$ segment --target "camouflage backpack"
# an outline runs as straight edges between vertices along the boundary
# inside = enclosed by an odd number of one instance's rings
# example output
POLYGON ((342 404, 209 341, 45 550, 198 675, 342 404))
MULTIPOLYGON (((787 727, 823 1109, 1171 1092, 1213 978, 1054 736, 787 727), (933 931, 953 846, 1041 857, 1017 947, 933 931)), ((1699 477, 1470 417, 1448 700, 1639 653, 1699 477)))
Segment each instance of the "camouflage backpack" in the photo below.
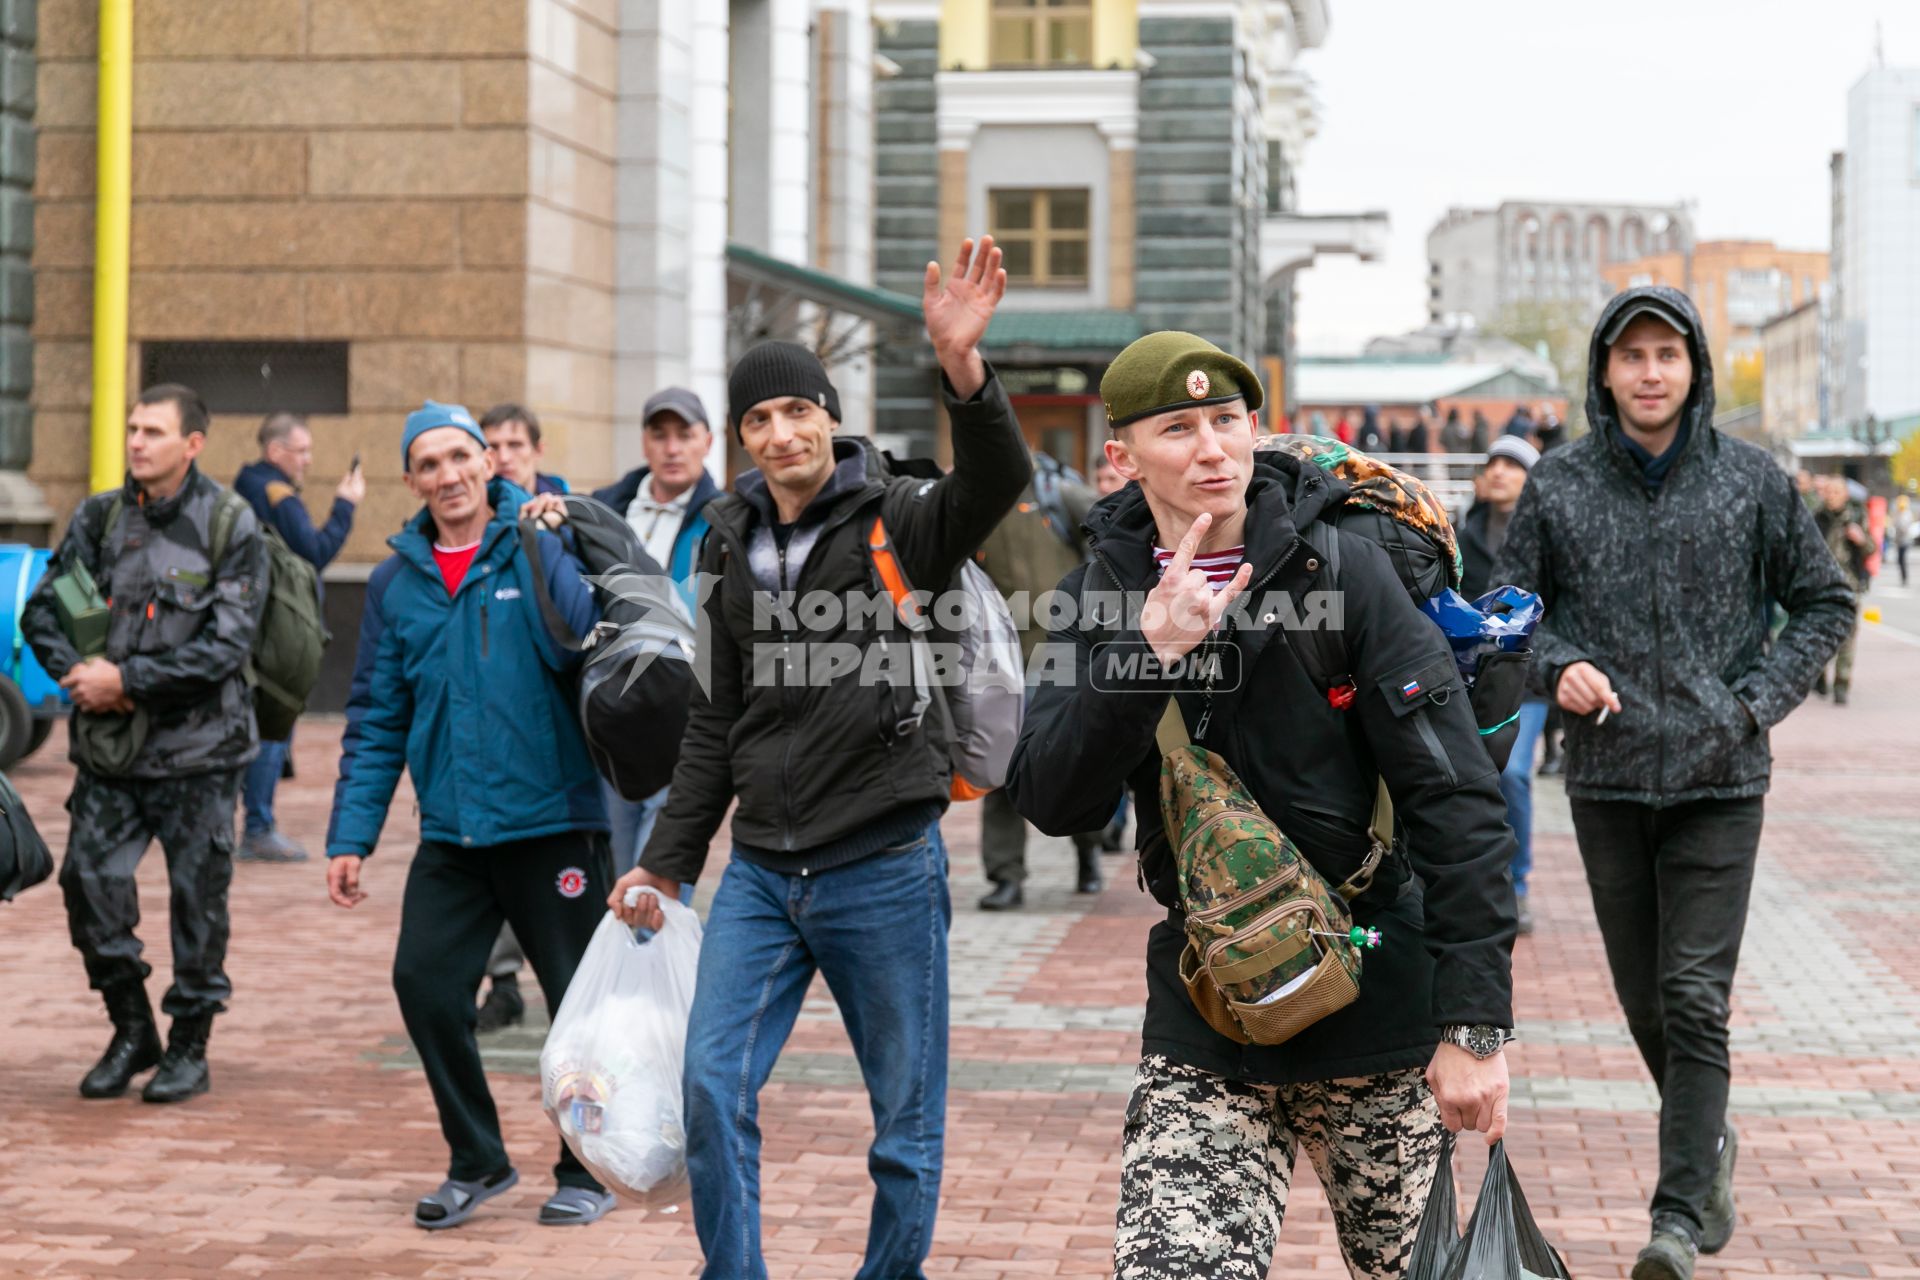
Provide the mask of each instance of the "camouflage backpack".
POLYGON ((1247 788, 1221 756, 1190 743, 1177 702, 1170 701, 1160 726, 1162 819, 1173 850, 1188 941, 1180 959, 1180 976, 1196 1008, 1216 1031, 1239 1043, 1278 1045, 1357 998, 1362 948, 1376 936, 1353 927, 1346 902, 1366 890, 1385 850, 1377 839, 1365 865, 1346 883, 1334 889, 1259 807, 1247 788))

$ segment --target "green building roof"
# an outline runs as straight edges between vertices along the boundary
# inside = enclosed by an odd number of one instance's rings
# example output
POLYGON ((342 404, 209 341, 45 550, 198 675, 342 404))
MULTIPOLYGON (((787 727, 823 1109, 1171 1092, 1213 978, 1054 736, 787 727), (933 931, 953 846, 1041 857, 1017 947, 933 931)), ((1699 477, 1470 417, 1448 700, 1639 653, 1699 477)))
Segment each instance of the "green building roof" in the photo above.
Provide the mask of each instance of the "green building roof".
POLYGON ((1020 347, 1034 347, 1055 351, 1098 351, 1114 354, 1142 335, 1143 329, 1137 317, 1129 311, 1101 310, 1025 311, 1002 311, 996 314, 982 344, 992 351, 1020 347))

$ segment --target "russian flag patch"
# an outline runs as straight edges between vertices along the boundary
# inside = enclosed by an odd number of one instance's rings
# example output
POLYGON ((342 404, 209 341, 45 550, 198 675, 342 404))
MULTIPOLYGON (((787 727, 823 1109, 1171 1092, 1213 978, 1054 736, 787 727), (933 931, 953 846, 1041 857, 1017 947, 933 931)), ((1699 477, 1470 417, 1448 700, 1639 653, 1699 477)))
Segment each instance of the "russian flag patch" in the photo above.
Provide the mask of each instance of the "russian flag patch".
POLYGON ((1410 700, 1420 694, 1423 688, 1417 679, 1409 682, 1402 686, 1401 691, 1404 699, 1410 700))

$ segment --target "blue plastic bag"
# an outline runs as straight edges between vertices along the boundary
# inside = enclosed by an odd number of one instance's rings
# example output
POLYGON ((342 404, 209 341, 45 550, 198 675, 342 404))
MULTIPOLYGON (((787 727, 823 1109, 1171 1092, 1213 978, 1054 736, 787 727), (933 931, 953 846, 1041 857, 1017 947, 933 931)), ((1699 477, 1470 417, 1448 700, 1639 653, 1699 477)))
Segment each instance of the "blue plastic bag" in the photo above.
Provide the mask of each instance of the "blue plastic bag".
POLYGON ((1467 686, 1472 688, 1483 658, 1494 653, 1516 653, 1528 650, 1531 636, 1543 616, 1544 608, 1537 595, 1508 584, 1470 601, 1450 588, 1424 602, 1421 607, 1447 637, 1458 668, 1467 686))

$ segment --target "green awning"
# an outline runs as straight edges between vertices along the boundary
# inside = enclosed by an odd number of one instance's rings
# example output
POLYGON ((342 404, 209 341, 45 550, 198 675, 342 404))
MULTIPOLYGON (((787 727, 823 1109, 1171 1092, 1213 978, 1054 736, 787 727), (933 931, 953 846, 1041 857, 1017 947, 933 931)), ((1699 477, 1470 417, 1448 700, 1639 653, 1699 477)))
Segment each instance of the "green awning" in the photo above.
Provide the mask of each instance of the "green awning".
POLYGON ((923 321, 920 300, 885 289, 854 283, 818 269, 789 262, 736 243, 729 243, 726 249, 729 276, 745 282, 789 290, 811 301, 893 328, 905 323, 918 328, 923 321))
POLYGON ((1142 335, 1142 325, 1132 312, 1112 310, 1013 311, 1003 310, 995 315, 982 344, 990 350, 1003 351, 1024 346, 1053 352, 1066 351, 1102 353, 1111 356, 1142 335))

